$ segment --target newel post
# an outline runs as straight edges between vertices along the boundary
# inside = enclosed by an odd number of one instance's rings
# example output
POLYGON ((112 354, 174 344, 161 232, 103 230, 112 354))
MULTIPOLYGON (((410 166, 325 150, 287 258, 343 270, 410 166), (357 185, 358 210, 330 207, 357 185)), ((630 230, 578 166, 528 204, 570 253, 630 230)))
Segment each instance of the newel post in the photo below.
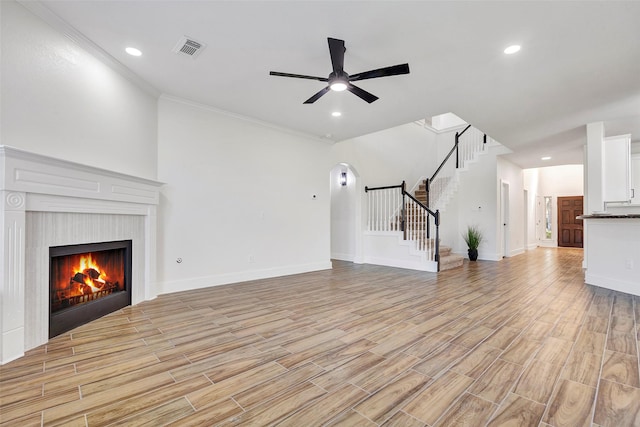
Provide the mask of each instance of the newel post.
POLYGON ((405 189, 406 185, 404 180, 403 180, 401 189, 402 199, 401 223, 401 229, 403 233, 403 240, 406 240, 406 230, 405 223, 406 219, 405 198, 405 189))

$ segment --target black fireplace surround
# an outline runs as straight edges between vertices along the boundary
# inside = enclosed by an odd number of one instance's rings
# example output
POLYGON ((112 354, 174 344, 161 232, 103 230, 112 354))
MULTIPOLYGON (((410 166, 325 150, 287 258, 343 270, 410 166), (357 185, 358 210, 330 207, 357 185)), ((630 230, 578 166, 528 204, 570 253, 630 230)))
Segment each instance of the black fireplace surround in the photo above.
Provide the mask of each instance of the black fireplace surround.
POLYGON ((49 247, 49 338, 55 337, 76 327, 132 304, 131 302, 132 240, 105 242, 49 247))

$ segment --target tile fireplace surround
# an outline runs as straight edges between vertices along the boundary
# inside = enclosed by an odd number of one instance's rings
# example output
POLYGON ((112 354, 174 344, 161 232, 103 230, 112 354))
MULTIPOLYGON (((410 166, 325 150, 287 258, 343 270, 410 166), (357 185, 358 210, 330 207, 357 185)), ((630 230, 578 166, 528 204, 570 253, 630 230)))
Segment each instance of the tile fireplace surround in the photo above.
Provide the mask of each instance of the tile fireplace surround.
POLYGON ((49 314, 49 246, 131 239, 133 243, 132 258, 132 304, 155 298, 156 230, 157 221, 156 212, 162 183, 28 152, 0 145, 0 195, 1 199, 0 228, 0 365, 22 356, 25 351, 47 342, 49 314))

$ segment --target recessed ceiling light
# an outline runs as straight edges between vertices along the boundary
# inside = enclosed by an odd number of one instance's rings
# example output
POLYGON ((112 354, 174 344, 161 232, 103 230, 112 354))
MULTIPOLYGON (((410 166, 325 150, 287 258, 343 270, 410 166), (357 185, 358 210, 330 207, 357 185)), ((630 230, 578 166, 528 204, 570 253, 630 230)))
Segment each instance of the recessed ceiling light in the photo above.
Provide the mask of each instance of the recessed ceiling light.
POLYGON ((541 160, 546 161, 546 160, 550 160, 552 158, 549 156, 544 156, 546 157, 541 157, 541 160))
POLYGON ((508 47, 504 50, 505 55, 506 54, 513 54, 519 51, 520 51, 521 47, 520 45, 512 45, 508 47))
POLYGON ((338 111, 335 111, 330 114, 334 117, 339 117, 343 114, 342 113, 338 111))
POLYGON ((127 53, 132 56, 141 56, 142 54, 142 53, 139 49, 131 47, 128 47, 125 49, 126 53, 127 53))

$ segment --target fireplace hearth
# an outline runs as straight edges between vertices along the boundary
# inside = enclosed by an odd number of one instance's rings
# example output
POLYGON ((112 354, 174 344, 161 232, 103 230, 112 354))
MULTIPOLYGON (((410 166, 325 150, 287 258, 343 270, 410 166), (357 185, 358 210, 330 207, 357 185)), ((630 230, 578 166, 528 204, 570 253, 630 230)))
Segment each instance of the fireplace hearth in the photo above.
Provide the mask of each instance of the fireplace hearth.
POLYGON ((117 241, 50 247, 49 252, 50 283, 49 302, 49 339, 131 304, 131 278, 132 240, 117 241))

